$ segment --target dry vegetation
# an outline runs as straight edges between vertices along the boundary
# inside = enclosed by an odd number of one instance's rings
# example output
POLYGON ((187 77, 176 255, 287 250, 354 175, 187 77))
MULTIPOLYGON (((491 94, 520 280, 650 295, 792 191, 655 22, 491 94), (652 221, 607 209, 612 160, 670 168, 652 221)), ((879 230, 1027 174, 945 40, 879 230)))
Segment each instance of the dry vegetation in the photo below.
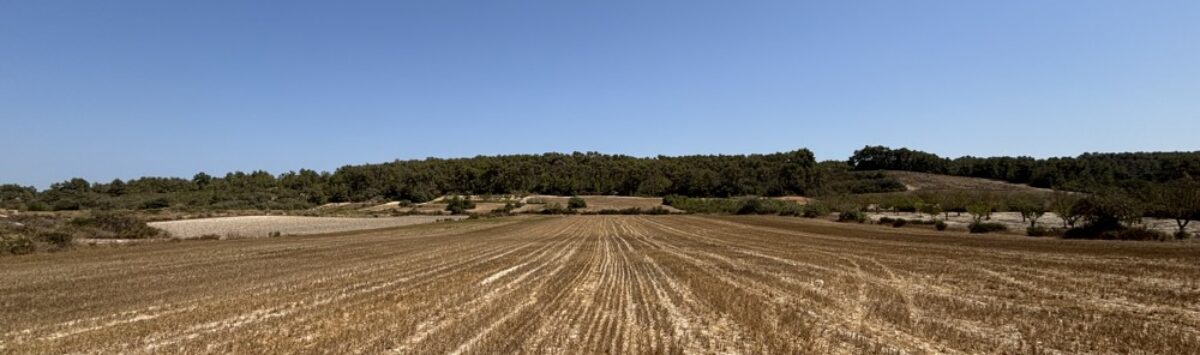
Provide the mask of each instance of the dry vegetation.
POLYGON ((894 178, 907 186, 909 190, 939 190, 987 192, 1022 193, 1049 193, 1053 190, 1032 187, 1028 185, 1011 183, 997 180, 978 178, 905 171, 885 171, 885 175, 894 178))
POLYGON ((378 229, 433 222, 446 219, 460 219, 466 216, 411 216, 370 218, 334 217, 269 216, 242 216, 238 217, 227 217, 151 222, 149 226, 167 231, 172 236, 180 238, 193 238, 207 235, 226 236, 255 237, 268 236, 273 233, 281 235, 304 235, 343 232, 368 229, 378 229))
POLYGON ((1200 346, 1200 246, 1193 244, 1045 240, 1002 236, 983 237, 774 217, 632 216, 575 216, 486 219, 336 235, 209 242, 168 243, 0 259, 0 353, 202 353, 629 353, 1195 353, 1200 346))
MULTIPOLYGON (((649 210, 655 208, 663 208, 673 212, 679 212, 679 210, 663 205, 663 199, 658 197, 607 196, 597 195, 578 196, 583 199, 587 204, 586 208, 580 209, 580 212, 598 212, 604 210, 619 210, 631 208, 636 208, 644 210, 649 210)), ((522 202, 529 204, 520 211, 538 211, 543 205, 555 203, 566 206, 570 197, 566 196, 536 195, 523 198, 522 202)))

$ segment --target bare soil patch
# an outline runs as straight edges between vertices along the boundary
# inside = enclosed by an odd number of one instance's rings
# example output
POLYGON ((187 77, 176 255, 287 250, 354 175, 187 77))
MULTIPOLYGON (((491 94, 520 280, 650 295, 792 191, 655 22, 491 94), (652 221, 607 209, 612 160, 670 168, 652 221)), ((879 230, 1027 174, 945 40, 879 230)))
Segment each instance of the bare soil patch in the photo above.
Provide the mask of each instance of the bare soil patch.
POLYGON ((148 223, 152 227, 162 229, 179 238, 194 238, 207 235, 249 237, 261 237, 276 233, 284 235, 302 235, 332 233, 358 230, 386 228, 433 222, 448 218, 459 219, 463 216, 410 216, 369 218, 335 217, 269 216, 241 216, 154 222, 148 223))

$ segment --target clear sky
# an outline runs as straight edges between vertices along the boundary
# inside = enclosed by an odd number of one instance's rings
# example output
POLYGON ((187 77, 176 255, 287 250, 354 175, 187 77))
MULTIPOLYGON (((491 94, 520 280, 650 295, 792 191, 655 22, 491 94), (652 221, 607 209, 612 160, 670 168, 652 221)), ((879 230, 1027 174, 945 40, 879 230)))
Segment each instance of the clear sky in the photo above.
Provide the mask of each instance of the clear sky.
POLYGON ((29 0, 0 2, 0 182, 42 186, 76 176, 96 181, 143 176, 190 176, 196 172, 264 169, 275 173, 302 168, 331 170, 343 165, 399 159, 523 153, 594 151, 642 156, 721 153, 764 153, 808 147, 821 159, 844 159, 863 145, 907 146, 948 156, 991 155, 1073 156, 1086 151, 1200 150, 1200 1, 956 1, 253 1, 81 1, 29 0))

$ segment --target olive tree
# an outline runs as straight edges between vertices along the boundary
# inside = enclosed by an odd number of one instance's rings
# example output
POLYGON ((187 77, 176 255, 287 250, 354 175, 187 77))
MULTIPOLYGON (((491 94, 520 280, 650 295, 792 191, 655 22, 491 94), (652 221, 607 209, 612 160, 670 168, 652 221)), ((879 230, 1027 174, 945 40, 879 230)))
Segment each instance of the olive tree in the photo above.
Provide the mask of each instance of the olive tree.
POLYGON ((1186 228, 1192 220, 1200 219, 1200 184, 1189 177, 1164 184, 1154 189, 1153 204, 1158 215, 1175 220, 1178 228, 1177 237, 1187 237, 1186 228))
POLYGON ((1083 215, 1078 207, 1080 197, 1070 192, 1055 190, 1051 195, 1048 206, 1048 210, 1056 214, 1062 220, 1064 228, 1073 228, 1078 221, 1083 215))

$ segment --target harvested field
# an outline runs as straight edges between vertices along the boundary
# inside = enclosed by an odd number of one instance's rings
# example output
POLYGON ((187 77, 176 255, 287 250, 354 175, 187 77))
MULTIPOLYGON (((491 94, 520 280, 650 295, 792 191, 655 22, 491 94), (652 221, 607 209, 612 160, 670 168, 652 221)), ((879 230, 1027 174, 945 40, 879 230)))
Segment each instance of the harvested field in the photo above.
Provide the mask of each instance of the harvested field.
POLYGON ((502 218, 431 224, 339 235, 156 244, 0 259, 0 353, 412 353, 416 354, 579 353, 1138 353, 1183 354, 1200 350, 1200 247, 1192 243, 1073 241, 928 232, 780 217, 592 216, 502 218))
POLYGON ((285 235, 306 235, 342 232, 358 230, 386 228, 425 223, 429 223, 448 218, 458 219, 464 216, 416 216, 365 218, 337 217, 267 216, 241 216, 154 222, 149 223, 150 226, 168 231, 172 236, 182 238, 192 238, 208 235, 250 237, 267 236, 275 231, 285 235))

